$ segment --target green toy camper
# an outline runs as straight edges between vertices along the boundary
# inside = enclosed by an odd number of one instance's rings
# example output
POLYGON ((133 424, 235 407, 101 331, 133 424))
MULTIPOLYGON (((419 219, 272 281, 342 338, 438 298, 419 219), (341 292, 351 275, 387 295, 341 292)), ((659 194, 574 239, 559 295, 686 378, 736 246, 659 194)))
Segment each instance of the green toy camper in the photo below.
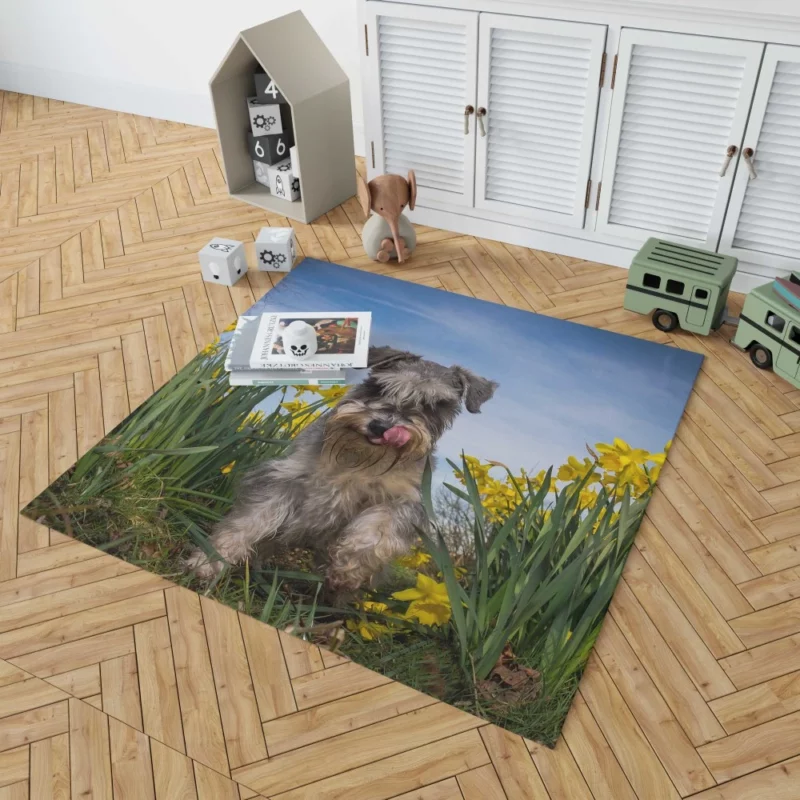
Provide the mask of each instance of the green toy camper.
POLYGON ((624 299, 624 308, 642 314, 651 314, 655 327, 663 331, 671 331, 679 327, 698 334, 707 335, 722 324, 725 316, 726 301, 738 262, 736 258, 658 239, 650 238, 634 258, 631 266, 624 299))
MULTIPOLYGON (((758 287, 750 292, 746 298, 733 344, 748 352, 752 361, 758 368, 770 369, 800 389, 800 308, 783 299, 774 281, 758 287)), ((794 273, 784 284, 800 287, 800 274, 794 273)), ((789 299, 792 294, 784 292, 789 299)))

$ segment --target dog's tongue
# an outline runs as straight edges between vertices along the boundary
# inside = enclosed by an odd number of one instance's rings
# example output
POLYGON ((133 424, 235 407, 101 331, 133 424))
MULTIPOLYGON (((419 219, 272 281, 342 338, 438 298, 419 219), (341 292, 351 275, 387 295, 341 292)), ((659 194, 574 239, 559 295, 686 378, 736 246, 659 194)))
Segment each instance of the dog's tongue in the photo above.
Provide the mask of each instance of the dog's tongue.
POLYGON ((386 444, 393 447, 401 447, 407 443, 412 436, 406 427, 395 425, 383 433, 382 441, 386 444))

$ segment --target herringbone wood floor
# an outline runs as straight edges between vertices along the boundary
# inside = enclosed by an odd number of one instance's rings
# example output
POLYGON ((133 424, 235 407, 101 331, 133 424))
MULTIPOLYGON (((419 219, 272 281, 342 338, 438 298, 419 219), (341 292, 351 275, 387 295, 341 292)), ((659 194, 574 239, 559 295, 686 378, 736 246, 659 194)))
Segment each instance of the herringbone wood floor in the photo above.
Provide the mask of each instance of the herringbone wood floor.
POLYGON ((771 374, 757 371, 727 341, 729 331, 706 338, 656 332, 647 320, 621 310, 624 270, 430 229, 420 229, 420 246, 407 268, 379 267, 361 254, 359 208, 353 200, 311 225, 293 225, 305 254, 704 353, 706 359, 677 438, 558 746, 551 752, 480 721, 20 517, 17 511, 160 385, 271 285, 268 276, 255 272, 231 290, 201 283, 195 252, 214 234, 250 241, 263 224, 287 223, 227 199, 213 131, 0 92, 0 800, 88 798, 235 800, 260 796, 280 800, 630 800, 694 796, 703 800, 800 799, 800 393, 771 374))

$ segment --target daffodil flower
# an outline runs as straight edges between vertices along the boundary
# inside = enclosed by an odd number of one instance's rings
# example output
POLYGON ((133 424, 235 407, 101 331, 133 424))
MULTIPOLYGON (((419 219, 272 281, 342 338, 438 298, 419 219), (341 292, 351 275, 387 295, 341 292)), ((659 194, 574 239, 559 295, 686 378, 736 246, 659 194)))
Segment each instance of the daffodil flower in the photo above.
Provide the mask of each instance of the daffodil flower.
POLYGON ((439 583, 422 573, 417 573, 417 586, 408 589, 393 593, 392 598, 403 601, 410 601, 410 605, 403 616, 407 619, 414 619, 425 625, 444 625, 449 621, 452 613, 447 589, 445 583, 439 583))

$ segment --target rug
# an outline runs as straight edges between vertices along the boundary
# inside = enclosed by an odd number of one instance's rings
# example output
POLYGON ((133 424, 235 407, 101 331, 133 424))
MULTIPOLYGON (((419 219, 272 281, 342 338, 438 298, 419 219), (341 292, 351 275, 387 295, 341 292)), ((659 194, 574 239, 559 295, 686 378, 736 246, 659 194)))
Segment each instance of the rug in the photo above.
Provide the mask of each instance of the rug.
POLYGON ((348 387, 229 387, 223 364, 231 332, 226 331, 27 507, 23 513, 51 527, 346 656, 367 667, 524 736, 554 745, 602 623, 702 360, 698 354, 307 258, 249 311, 372 311, 373 370, 352 372, 356 400, 347 397, 348 387), (317 468, 311 483, 284 482, 278 505, 306 509, 291 517, 292 533, 262 547, 242 564, 225 564, 209 537, 213 528, 251 530, 254 505, 268 494, 261 487, 291 470, 317 468), (185 565, 193 552, 222 568, 202 580, 185 565), (350 523, 307 541, 309 525, 350 515, 350 523), (302 497, 332 485, 342 487, 310 510, 302 497), (363 587, 355 591, 343 577, 356 575, 363 587), (378 430, 366 427, 371 415, 380 417, 378 430), (434 458, 425 455, 428 442, 435 442, 434 458), (318 446, 320 462, 307 459, 318 446))

